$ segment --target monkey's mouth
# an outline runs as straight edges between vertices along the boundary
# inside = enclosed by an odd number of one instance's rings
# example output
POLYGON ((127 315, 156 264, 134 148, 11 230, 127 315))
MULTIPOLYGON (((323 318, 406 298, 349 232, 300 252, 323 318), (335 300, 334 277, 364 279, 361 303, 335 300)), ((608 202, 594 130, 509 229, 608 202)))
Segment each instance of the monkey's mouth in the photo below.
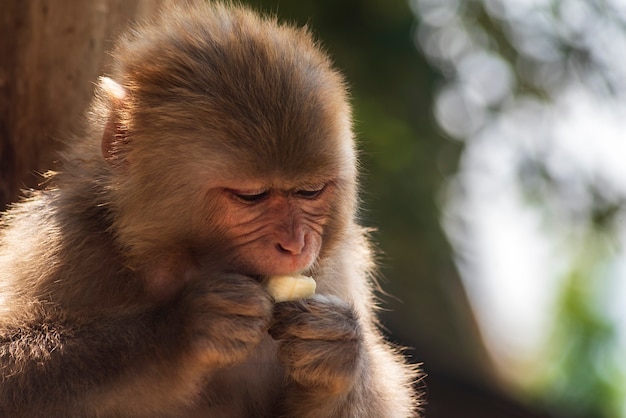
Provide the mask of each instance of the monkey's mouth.
MULTIPOLYGON (((250 277, 259 283, 262 283, 266 281, 271 277, 273 277, 271 275, 255 274, 248 274, 249 278, 250 277)), ((288 275, 298 276, 299 275, 310 276, 312 275, 310 269, 305 270, 307 271, 295 272, 288 275)))

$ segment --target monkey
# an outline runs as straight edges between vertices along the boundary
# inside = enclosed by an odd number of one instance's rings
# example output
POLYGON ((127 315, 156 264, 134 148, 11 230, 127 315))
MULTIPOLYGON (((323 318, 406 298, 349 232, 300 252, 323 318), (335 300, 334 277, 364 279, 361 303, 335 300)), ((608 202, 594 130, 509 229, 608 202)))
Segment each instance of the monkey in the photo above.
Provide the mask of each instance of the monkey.
POLYGON ((378 322, 375 289, 376 262, 369 230, 359 222, 358 157, 347 82, 307 27, 298 27, 233 3, 187 3, 167 8, 159 17, 141 23, 120 38, 112 53, 114 64, 99 81, 83 130, 62 151, 62 168, 48 174, 45 188, 30 192, 3 215, 0 227, 0 417, 95 417, 414 417, 421 407, 414 386, 420 374, 385 337, 378 322), (317 293, 308 299, 277 303, 262 284, 266 276, 304 274, 317 280, 317 293))

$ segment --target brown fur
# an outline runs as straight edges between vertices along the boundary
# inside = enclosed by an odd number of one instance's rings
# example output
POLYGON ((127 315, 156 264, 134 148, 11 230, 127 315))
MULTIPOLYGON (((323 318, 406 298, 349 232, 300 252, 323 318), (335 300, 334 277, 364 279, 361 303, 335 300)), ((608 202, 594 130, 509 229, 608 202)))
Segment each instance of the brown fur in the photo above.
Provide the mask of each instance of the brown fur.
POLYGON ((13 417, 154 416, 277 417, 414 417, 417 404, 412 387, 415 372, 383 338, 376 326, 375 304, 371 288, 372 258, 366 232, 356 223, 356 160, 345 84, 306 29, 294 29, 240 7, 220 4, 173 9, 121 39, 114 54, 113 82, 104 78, 91 112, 89 130, 67 150, 63 172, 51 175, 49 189, 32 194, 4 215, 0 237, 0 415, 13 417), (304 269, 318 281, 318 295, 309 300, 275 304, 260 283, 259 276, 304 269), (267 194, 260 203, 249 204, 238 197, 239 190, 255 189, 259 183, 267 194), (325 184, 318 197, 302 197, 298 192, 318 189, 325 184))

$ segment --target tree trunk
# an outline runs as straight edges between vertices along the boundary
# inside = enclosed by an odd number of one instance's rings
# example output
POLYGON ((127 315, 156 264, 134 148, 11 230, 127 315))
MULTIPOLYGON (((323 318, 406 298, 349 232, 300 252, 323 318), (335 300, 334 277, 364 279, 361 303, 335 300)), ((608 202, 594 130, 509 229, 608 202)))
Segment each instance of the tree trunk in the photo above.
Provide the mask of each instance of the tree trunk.
POLYGON ((132 21, 153 14, 166 0, 153 1, 149 0, 3 0, 0 6, 0 211, 17 199, 21 188, 36 188, 41 182, 41 173, 52 168, 56 153, 70 135, 76 134, 93 91, 94 83, 105 67, 109 58, 105 52, 111 48, 118 33, 132 21))

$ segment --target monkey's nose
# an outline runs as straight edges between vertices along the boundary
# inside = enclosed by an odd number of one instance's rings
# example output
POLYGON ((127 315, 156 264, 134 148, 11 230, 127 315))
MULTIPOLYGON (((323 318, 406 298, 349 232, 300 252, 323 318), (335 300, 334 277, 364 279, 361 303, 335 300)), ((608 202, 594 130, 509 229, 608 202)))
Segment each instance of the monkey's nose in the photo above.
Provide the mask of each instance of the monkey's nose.
POLYGON ((283 240, 277 243, 276 246, 279 251, 286 254, 295 255, 300 255, 304 249, 305 245, 304 237, 300 238, 294 237, 293 239, 283 240))

